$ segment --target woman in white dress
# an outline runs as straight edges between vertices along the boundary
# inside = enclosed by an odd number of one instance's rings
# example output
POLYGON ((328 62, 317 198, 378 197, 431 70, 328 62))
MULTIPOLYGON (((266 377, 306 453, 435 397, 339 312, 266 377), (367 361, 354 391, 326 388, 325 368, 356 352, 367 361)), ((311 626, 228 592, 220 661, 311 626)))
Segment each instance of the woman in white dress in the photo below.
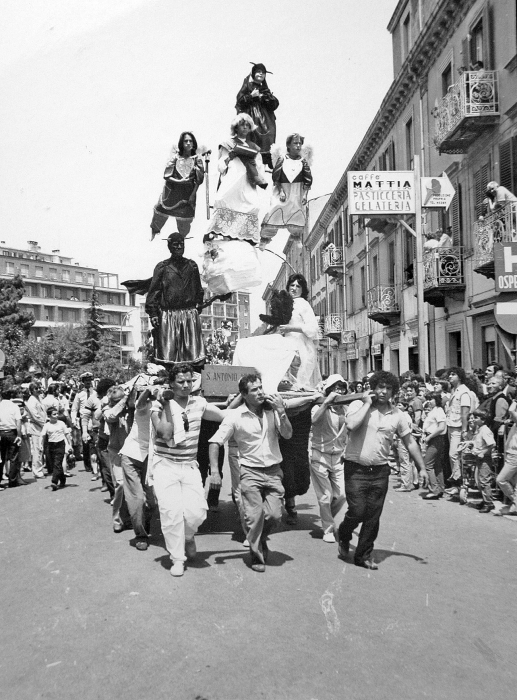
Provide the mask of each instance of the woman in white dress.
POLYGON ((292 237, 300 239, 306 224, 306 213, 307 195, 312 183, 312 176, 308 157, 302 157, 302 149, 305 138, 296 132, 287 137, 286 141, 287 151, 286 155, 277 160, 272 175, 274 186, 270 209, 262 223, 260 248, 264 249, 280 228, 287 228, 292 237))
POLYGON ((214 204, 214 212, 209 223, 208 233, 205 237, 205 254, 202 276, 212 294, 225 293, 260 284, 261 276, 257 253, 254 247, 259 243, 260 235, 259 212, 261 205, 260 188, 268 187, 264 177, 264 171, 259 149, 257 145, 248 140, 248 135, 256 128, 250 116, 246 114, 237 114, 231 125, 231 138, 220 144, 218 166, 220 181, 214 204))
POLYGON ((293 311, 289 323, 278 327, 276 334, 259 336, 238 340, 232 364, 244 366, 254 367, 260 372, 264 388, 267 392, 276 391, 279 383, 286 376, 292 383, 294 390, 313 390, 321 380, 321 376, 318 364, 316 344, 318 333, 318 322, 308 301, 308 285, 302 274, 294 273, 288 279, 286 288, 293 299, 293 311), (293 362, 297 355, 299 362, 297 372, 293 362))

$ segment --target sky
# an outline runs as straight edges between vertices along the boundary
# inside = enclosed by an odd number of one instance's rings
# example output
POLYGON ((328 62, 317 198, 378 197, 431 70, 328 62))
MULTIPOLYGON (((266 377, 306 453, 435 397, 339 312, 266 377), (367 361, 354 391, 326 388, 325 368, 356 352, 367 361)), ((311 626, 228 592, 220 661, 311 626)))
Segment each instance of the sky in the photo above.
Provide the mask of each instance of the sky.
MULTIPOLYGON (((237 93, 253 62, 266 63, 269 87, 281 102, 277 114, 277 143, 284 145, 287 134, 300 131, 313 150, 311 199, 331 192, 351 159, 393 79, 391 37, 386 28, 397 0, 263 0, 257 4, 239 0, 82 0, 3 0, 0 51, 0 131, 2 138, 0 165, 0 239, 8 245, 25 247, 28 240, 38 241, 44 253, 56 248, 82 265, 120 274, 120 280, 150 277, 155 264, 169 255, 163 240, 150 241, 150 220, 163 183, 163 170, 172 146, 184 130, 193 130, 199 143, 217 153, 217 145, 228 136, 237 93)), ((202 238, 207 229, 204 190, 199 189, 197 211, 185 255, 202 265, 202 238)), ((262 311, 261 291, 274 278, 282 262, 275 256, 263 253, 263 287, 253 289, 252 314, 262 311)), ((281 230, 270 247, 281 255, 289 233, 281 230)), ((210 198, 212 203, 217 178, 214 156, 210 168, 210 198)), ((176 229, 171 219, 163 229, 163 238, 176 229)))

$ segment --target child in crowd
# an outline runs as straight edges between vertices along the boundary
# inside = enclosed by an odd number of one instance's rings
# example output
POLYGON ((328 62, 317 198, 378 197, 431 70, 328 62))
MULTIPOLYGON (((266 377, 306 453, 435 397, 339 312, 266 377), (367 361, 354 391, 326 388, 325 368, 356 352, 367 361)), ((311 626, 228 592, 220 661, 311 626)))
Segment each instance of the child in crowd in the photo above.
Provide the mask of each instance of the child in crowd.
POLYGON ((52 407, 47 410, 48 421, 43 427, 41 434, 42 440, 47 442, 47 453, 51 462, 52 472, 51 488, 54 492, 59 488, 63 488, 66 484, 66 477, 63 468, 63 462, 66 450, 71 451, 72 449, 70 438, 71 431, 64 422, 58 420, 58 412, 57 408, 52 407))

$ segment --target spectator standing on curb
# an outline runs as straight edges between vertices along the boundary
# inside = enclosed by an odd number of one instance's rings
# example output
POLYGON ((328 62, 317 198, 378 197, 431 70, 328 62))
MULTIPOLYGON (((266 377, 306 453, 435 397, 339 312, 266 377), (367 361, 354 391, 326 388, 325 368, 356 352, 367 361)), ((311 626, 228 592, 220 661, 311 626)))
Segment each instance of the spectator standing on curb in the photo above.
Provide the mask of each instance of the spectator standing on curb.
POLYGON ((38 479, 42 479, 46 476, 43 471, 43 451, 41 433, 44 426, 47 420, 47 413, 41 400, 40 393, 39 384, 35 382, 31 382, 29 386, 29 391, 30 395, 25 404, 25 408, 28 416, 28 426, 27 431, 30 437, 32 464, 32 469, 34 476, 38 479))
POLYGON ((448 372, 448 379, 452 388, 452 393, 447 407, 446 416, 447 429, 449 440, 449 455, 451 470, 450 482, 452 486, 444 491, 451 496, 458 495, 461 478, 461 469, 458 448, 460 443, 467 438, 468 416, 471 411, 471 398, 468 389, 465 385, 466 375, 463 369, 459 367, 451 367, 448 372))

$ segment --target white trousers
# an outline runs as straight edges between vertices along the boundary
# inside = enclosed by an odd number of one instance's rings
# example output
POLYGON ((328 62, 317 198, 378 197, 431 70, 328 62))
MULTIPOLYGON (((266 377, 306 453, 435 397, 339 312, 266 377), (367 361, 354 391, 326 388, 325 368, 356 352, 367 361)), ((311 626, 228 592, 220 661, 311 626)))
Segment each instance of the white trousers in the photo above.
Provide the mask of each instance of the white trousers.
POLYGON ((322 527, 325 533, 333 531, 340 523, 344 514, 345 499, 344 466, 341 461, 341 454, 334 455, 320 452, 313 449, 310 465, 310 475, 319 505, 322 527))
POLYGON ((184 462, 174 462, 162 457, 155 456, 153 467, 153 474, 154 488, 159 508, 162 532, 172 561, 186 561, 185 550, 185 541, 193 538, 199 526, 206 518, 208 507, 204 494, 201 475, 196 461, 184 462))

